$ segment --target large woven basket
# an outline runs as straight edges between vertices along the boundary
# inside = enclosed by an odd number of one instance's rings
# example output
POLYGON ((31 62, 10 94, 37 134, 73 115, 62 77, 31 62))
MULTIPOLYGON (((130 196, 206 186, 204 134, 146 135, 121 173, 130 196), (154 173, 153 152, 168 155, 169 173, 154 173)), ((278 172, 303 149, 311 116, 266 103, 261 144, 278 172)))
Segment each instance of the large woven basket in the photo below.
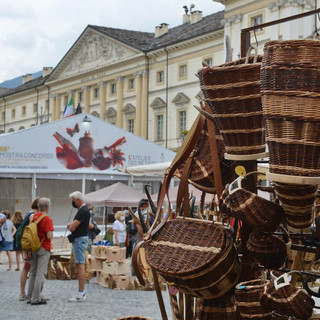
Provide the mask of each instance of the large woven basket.
POLYGON ((272 311, 265 311, 262 307, 260 303, 260 296, 267 281, 259 279, 253 280, 245 282, 241 282, 236 286, 235 295, 237 302, 238 307, 242 320, 257 319, 266 320, 271 319, 272 311))
POLYGON ((313 208, 316 196, 317 186, 309 185, 302 185, 283 183, 274 182, 275 191, 276 195, 279 200, 281 205, 284 209, 286 218, 288 225, 295 229, 306 228, 310 227, 313 219, 313 208))
POLYGON ((196 320, 239 320, 240 316, 239 312, 234 295, 226 295, 215 299, 207 300, 201 300, 200 305, 199 311, 197 315, 196 320))
POLYGON ((294 286, 290 284, 287 278, 287 274, 285 274, 265 285, 260 298, 260 302, 264 309, 269 311, 275 310, 279 312, 284 315, 290 316, 294 316, 295 318, 305 320, 311 317, 313 308, 315 304, 314 300, 303 290, 294 286))
MULTIPOLYGON (((260 154, 265 152, 265 130, 263 120, 260 90, 260 71, 261 63, 250 60, 246 63, 245 58, 237 61, 216 67, 206 67, 198 71, 198 76, 200 80, 200 85, 206 100, 218 124, 226 146, 226 153, 232 155, 251 155, 260 154)), ((260 62, 262 57, 259 57, 260 62)))
POLYGON ((289 41, 270 41, 265 45, 261 71, 261 89, 263 112, 266 119, 267 140, 270 154, 270 172, 279 174, 316 177, 320 176, 320 111, 319 107, 320 99, 320 66, 319 62, 320 52, 320 40, 291 40, 289 41))
POLYGON ((229 216, 237 218, 248 224, 255 230, 263 232, 271 232, 276 230, 280 223, 284 215, 284 212, 281 206, 275 203, 261 197, 256 194, 242 188, 235 191, 230 191, 229 184, 227 184, 219 200, 219 207, 221 211, 229 216))
POLYGON ((146 244, 146 258, 151 267, 158 271, 165 280, 177 287, 179 291, 190 294, 197 297, 207 299, 212 299, 223 295, 235 286, 239 278, 240 272, 240 268, 235 247, 229 231, 210 223, 198 220, 180 219, 175 219, 165 223, 163 227, 146 244))
POLYGON ((283 265, 286 260, 287 256, 287 247, 284 241, 278 237, 274 235, 254 232, 250 234, 246 247, 247 245, 248 250, 252 255, 255 258, 266 268, 271 269, 275 269, 279 268, 283 265))

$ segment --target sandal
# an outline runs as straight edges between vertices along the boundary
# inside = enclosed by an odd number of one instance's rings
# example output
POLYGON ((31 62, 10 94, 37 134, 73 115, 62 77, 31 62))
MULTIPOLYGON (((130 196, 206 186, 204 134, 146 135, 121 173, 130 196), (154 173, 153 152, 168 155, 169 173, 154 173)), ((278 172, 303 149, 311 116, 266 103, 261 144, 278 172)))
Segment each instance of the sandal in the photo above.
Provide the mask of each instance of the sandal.
POLYGON ((20 268, 16 268, 15 271, 20 271, 20 268))

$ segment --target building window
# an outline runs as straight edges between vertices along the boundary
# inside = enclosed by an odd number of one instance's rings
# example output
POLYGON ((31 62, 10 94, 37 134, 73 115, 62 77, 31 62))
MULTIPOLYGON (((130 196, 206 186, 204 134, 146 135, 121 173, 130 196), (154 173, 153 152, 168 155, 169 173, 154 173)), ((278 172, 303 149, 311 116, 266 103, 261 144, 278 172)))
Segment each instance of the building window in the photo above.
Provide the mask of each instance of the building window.
POLYGON ((94 99, 98 99, 99 97, 99 88, 94 88, 94 99))
POLYGON ((37 113, 38 111, 38 105, 36 102, 33 106, 33 113, 37 113))
MULTIPOLYGON (((254 26, 259 25, 263 23, 263 15, 262 14, 252 17, 251 18, 251 26, 254 26)), ((260 28, 255 30, 260 31, 263 29, 260 28)))
POLYGON ((11 117, 14 118, 15 118, 15 109, 12 109, 11 113, 11 117))
POLYGON ((207 58, 203 59, 204 63, 209 66, 212 66, 212 58, 207 58))
POLYGON ((156 136, 156 141, 162 141, 163 139, 163 115, 157 115, 156 120, 156 131, 157 129, 156 136))
POLYGON ((68 104, 68 96, 64 96, 64 106, 67 106, 68 104))
POLYGON ((164 82, 164 71, 158 71, 157 74, 157 80, 156 78, 157 84, 165 83, 164 82))
POLYGON ((25 116, 26 114, 26 106, 23 106, 22 109, 22 116, 25 116))
POLYGON ((186 111, 179 111, 179 137, 182 137, 183 136, 183 132, 187 131, 186 130, 186 111))
POLYGON ((82 102, 83 100, 83 92, 79 92, 79 102, 82 102))
POLYGON ((179 67, 179 79, 183 79, 187 77, 187 65, 185 64, 181 65, 179 67))
POLYGON ((110 86, 111 95, 115 95, 116 93, 116 83, 112 83, 110 86))
POLYGON ((132 78, 128 80, 128 90, 134 90, 134 78, 132 78))
POLYGON ((134 133, 134 120, 133 119, 129 119, 128 122, 128 131, 132 133, 134 133))

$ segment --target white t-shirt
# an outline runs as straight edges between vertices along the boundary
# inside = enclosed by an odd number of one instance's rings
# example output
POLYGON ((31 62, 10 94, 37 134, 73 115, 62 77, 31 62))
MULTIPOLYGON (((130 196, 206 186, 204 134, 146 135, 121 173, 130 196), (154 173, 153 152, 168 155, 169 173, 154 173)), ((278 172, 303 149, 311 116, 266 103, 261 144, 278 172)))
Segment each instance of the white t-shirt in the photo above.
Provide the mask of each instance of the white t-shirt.
MULTIPOLYGON (((120 222, 121 221, 115 220, 115 222, 113 224, 113 230, 116 230, 117 232, 118 239, 120 243, 124 243, 126 240, 126 228, 125 224, 120 222)), ((113 237, 113 244, 116 245, 116 242, 114 234, 113 237)))
MULTIPOLYGON (((0 220, 1 220, 6 217, 5 216, 4 214, 0 212, 0 220)), ((0 232, 0 240, 2 240, 2 232, 0 232)), ((0 226, 1 228, 1 224, 0 226)))

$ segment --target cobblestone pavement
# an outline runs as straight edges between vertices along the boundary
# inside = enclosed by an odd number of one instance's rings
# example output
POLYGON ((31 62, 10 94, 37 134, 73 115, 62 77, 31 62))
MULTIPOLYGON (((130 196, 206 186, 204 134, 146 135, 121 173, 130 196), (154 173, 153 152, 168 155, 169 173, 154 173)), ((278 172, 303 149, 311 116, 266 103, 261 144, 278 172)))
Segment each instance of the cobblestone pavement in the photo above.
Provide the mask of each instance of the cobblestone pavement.
MULTIPOLYGON (((20 271, 6 271, 8 267, 8 260, 6 255, 3 251, 0 255, 0 287, 0 320, 83 320, 87 319, 98 320, 111 320, 121 317, 133 315, 138 315, 148 317, 153 320, 161 320, 161 315, 155 291, 117 290, 113 290, 105 288, 96 283, 96 279, 92 278, 86 285, 87 301, 79 303, 72 303, 68 302, 68 298, 77 291, 77 280, 64 281, 60 280, 46 280, 43 292, 44 296, 50 299, 46 305, 32 306, 24 301, 19 301, 19 285, 20 271)), ((171 312, 168 293, 167 291, 162 291, 163 297, 165 302, 168 318, 171 319, 171 312)), ((13 254, 13 270, 16 266, 15 261, 15 254, 13 254)))

